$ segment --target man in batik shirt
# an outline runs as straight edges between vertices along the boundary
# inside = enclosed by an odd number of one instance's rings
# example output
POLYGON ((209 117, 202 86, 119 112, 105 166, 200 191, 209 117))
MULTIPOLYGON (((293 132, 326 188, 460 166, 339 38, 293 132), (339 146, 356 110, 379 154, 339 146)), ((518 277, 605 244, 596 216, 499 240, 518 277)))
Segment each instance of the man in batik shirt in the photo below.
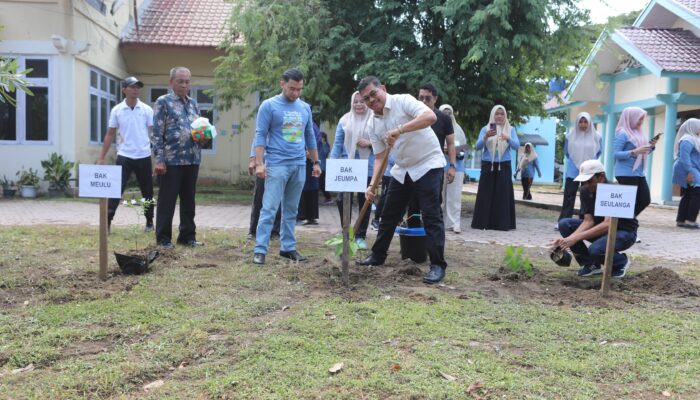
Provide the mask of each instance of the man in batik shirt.
POLYGON ((191 132, 191 123, 200 116, 196 101, 188 96, 191 82, 191 73, 186 67, 176 67, 170 70, 170 80, 171 92, 158 98, 155 103, 154 112, 153 135, 151 139, 155 160, 154 172, 158 177, 159 191, 156 209, 156 241, 163 248, 173 248, 172 239, 172 221, 178 195, 180 200, 180 222, 177 243, 192 247, 203 245, 196 240, 195 209, 195 193, 199 167, 201 160, 201 147, 203 143, 193 140, 191 132))

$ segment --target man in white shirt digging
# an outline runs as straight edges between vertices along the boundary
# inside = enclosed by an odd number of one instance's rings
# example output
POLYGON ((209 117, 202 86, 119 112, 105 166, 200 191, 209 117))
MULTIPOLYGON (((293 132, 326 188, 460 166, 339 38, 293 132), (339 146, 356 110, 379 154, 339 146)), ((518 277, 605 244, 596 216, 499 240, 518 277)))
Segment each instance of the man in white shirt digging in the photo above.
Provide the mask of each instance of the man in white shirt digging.
MULTIPOLYGON (((387 144, 393 144, 391 153, 396 163, 390 172, 392 177, 389 186, 376 241, 369 256, 357 264, 367 266, 376 266, 384 263, 396 226, 403 217, 407 204, 413 195, 417 198, 421 210, 426 236, 426 245, 431 263, 429 272, 424 276, 423 281, 429 284, 439 283, 444 277, 446 266, 444 255, 445 234, 440 204, 440 189, 444 171, 445 159, 437 137, 430 127, 436 120, 435 112, 409 94, 392 95, 387 93, 385 87, 376 76, 368 76, 361 80, 358 90, 368 106, 374 113, 370 138, 375 155, 373 180, 380 179, 384 171, 379 171, 383 160, 387 155, 387 144)), ((371 183, 366 192, 366 197, 371 200, 375 197, 371 183)))

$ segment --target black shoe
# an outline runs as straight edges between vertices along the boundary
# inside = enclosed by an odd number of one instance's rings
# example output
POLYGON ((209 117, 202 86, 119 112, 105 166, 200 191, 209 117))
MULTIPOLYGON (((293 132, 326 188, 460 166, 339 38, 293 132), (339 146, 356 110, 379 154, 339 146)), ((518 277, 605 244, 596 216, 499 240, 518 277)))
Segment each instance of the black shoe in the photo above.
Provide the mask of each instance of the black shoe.
POLYGON ((287 258, 294 261, 301 262, 306 261, 308 257, 305 257, 299 254, 296 250, 291 250, 293 251, 280 251, 279 255, 282 257, 287 258))
POLYGON ((318 221, 314 219, 310 219, 306 221, 303 225, 318 225, 318 221))
POLYGON ((356 261, 356 265, 361 266, 379 266, 384 264, 384 260, 381 260, 373 254, 368 255, 364 260, 360 261, 356 261))
POLYGON ((192 240, 184 241, 178 241, 178 244, 190 247, 195 247, 204 246, 204 244, 203 243, 198 241, 195 239, 190 239, 192 240))
POLYGON ((144 229, 144 233, 145 231, 146 233, 154 231, 154 227, 152 223, 151 224, 147 224, 144 229))
POLYGON ((280 234, 278 233, 273 232, 272 234, 271 232, 270 240, 279 240, 280 238, 280 234))
POLYGON ((254 264, 263 265, 265 264, 265 254, 261 253, 255 253, 253 257, 253 262, 254 264))
POLYGON ((445 274, 445 268, 441 266, 437 265, 430 265, 430 271, 423 277, 423 282, 427 284, 433 284, 438 283, 444 278, 445 274))
POLYGON ((158 246, 161 249, 167 250, 174 249, 174 245, 169 241, 162 241, 164 242, 160 242, 158 246))

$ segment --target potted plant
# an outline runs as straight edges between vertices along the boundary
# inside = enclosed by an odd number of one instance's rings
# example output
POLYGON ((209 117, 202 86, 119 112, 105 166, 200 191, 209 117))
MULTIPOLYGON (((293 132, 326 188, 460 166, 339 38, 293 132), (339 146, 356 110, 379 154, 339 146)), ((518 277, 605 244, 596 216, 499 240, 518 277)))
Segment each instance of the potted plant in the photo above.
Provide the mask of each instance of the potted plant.
POLYGON ((16 187, 14 182, 9 180, 8 180, 6 176, 3 176, 3 178, 0 182, 2 186, 3 190, 3 198, 13 198, 16 192, 16 187))
POLYGON ((17 172, 18 179, 17 184, 20 189, 20 195, 25 198, 35 198, 39 184, 39 180, 38 171, 31 168, 27 170, 23 169, 17 172))
POLYGON ((71 171, 75 164, 74 162, 64 161, 63 157, 55 152, 50 155, 48 160, 41 161, 41 164, 44 170, 44 180, 49 182, 48 192, 50 197, 56 197, 65 195, 66 191, 69 187, 69 182, 71 179, 71 171))

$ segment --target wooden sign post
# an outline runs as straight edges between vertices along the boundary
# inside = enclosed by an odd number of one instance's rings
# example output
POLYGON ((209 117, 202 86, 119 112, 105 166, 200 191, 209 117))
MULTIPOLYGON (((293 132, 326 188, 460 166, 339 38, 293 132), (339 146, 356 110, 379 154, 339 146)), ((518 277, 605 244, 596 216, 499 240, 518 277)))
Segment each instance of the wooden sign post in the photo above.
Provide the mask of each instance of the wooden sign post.
POLYGON ((343 197, 342 230, 343 242, 342 263, 342 278, 344 285, 349 286, 349 252, 350 240, 355 239, 350 237, 349 229, 351 221, 351 213, 352 207, 351 200, 353 192, 364 192, 366 189, 366 183, 368 167, 368 160, 330 159, 326 161, 326 191, 341 192, 343 197))
POLYGON ((602 296, 607 296, 609 291, 613 260, 615 252, 615 246, 618 224, 618 218, 634 218, 634 213, 636 198, 637 187, 629 185, 598 184, 596 191, 596 201, 594 215, 596 216, 611 217, 608 232, 602 282, 600 291, 602 296))
POLYGON ((99 225, 99 271, 98 275, 101 280, 107 280, 108 237, 108 215, 107 198, 121 198, 121 166, 115 166, 79 164, 79 197, 85 197, 100 198, 99 225))

